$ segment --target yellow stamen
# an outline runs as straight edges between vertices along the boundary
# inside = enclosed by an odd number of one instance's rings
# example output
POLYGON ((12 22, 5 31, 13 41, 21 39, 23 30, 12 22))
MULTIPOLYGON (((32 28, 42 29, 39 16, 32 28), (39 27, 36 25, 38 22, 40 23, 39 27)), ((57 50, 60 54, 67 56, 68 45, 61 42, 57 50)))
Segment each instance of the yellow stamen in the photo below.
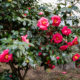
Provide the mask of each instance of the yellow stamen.
POLYGON ((5 59, 8 59, 8 55, 5 55, 5 59))
POLYGON ((75 55, 75 59, 78 59, 77 55, 76 57, 75 55))
POLYGON ((46 24, 46 21, 43 21, 42 23, 43 25, 46 24))
POLYGON ((56 23, 57 21, 55 18, 54 22, 56 23))
POLYGON ((59 40, 58 36, 57 38, 56 36, 56 40, 59 40))
POLYGON ((74 44, 75 45, 79 42, 75 41, 74 44))

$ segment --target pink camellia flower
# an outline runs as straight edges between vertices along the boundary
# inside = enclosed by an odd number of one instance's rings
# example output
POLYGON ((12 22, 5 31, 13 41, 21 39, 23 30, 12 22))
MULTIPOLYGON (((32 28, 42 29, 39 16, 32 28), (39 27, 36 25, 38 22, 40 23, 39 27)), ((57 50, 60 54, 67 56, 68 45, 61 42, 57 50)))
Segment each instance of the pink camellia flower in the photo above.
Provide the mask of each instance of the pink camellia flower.
POLYGON ((68 72, 62 72, 62 74, 66 74, 68 72))
POLYGON ((48 19, 47 19, 43 17, 39 19, 37 25, 40 29, 41 30, 49 30, 47 29, 49 25, 48 19))
POLYGON ((39 12, 38 15, 43 15, 45 13, 43 12, 39 12))
POLYGON ((77 45, 78 43, 78 37, 75 37, 72 42, 73 45, 77 45))
POLYGON ((0 62, 8 62, 13 60, 13 55, 11 54, 9 54, 9 49, 7 49, 3 51, 1 55, 0 53, 0 62))
POLYGON ((58 60, 61 58, 58 56, 55 58, 58 60))
POLYGON ((61 43, 63 39, 62 35, 59 33, 55 33, 57 34, 54 34, 51 40, 51 43, 54 39, 54 43, 61 43))
POLYGON ((72 42, 67 42, 68 47, 71 47, 73 45, 72 42))
POLYGON ((72 58, 73 61, 75 61, 79 59, 80 56, 77 52, 72 58))
POLYGON ((41 56, 43 54, 40 52, 39 51, 38 56, 41 56))
POLYGON ((52 25, 55 26, 59 26, 59 25, 61 22, 61 18, 58 16, 56 15, 51 18, 52 20, 52 25))
POLYGON ((23 42, 29 43, 29 39, 26 39, 28 35, 23 35, 25 36, 21 36, 23 42))
POLYGON ((62 30, 61 30, 63 35, 69 36, 72 32, 71 29, 70 29, 66 26, 64 26, 62 30))
POLYGON ((65 50, 68 48, 68 45, 64 45, 60 47, 60 50, 64 51, 65 50))

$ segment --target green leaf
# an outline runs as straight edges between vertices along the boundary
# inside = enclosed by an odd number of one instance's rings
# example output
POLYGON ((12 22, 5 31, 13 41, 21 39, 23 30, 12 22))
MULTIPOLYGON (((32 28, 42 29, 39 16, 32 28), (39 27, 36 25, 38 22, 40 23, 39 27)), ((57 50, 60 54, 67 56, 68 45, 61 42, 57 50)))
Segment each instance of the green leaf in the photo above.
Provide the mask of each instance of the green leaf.
POLYGON ((4 28, 3 27, 3 25, 0 25, 0 29, 4 28))

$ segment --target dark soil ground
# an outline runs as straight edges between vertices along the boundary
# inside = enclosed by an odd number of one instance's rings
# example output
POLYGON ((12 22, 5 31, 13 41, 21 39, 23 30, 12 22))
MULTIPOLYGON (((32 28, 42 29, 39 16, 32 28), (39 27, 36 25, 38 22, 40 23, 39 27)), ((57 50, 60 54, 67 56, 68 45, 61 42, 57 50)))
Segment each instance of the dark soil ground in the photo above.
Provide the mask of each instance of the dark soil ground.
MULTIPOLYGON (((70 69, 66 71, 66 74, 64 74, 61 72, 65 72, 65 71, 58 68, 56 68, 53 70, 47 69, 46 71, 42 68, 44 67, 38 67, 35 69, 30 69, 27 74, 25 80, 80 80, 80 69, 70 69)), ((4 64, 3 63, 2 68, 0 65, 0 71, 1 73, 4 69, 8 68, 6 69, 9 69, 9 66, 8 66, 4 64)))

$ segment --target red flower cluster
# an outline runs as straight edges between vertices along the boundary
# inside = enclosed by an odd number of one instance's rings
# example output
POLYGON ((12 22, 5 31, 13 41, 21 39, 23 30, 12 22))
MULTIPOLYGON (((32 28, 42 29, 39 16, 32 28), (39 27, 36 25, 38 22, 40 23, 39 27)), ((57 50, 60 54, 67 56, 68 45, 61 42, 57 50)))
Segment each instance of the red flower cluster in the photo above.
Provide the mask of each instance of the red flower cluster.
MULTIPOLYGON (((43 17, 39 19, 37 25, 40 29, 41 30, 49 30, 47 29, 49 25, 48 19, 47 19, 43 17)), ((60 17, 56 15, 57 16, 54 16, 50 19, 52 19, 52 25, 55 26, 59 26, 59 25, 61 22, 61 18, 60 17)), ((43 15, 45 13, 41 12, 40 11, 39 15, 43 15)))
MULTIPOLYGON (((61 30, 61 33, 60 32, 59 30, 57 33, 57 30, 55 34, 54 35, 51 29, 48 33, 47 31, 47 36, 49 39, 51 35, 53 35, 51 40, 51 44, 53 42, 56 44, 58 44, 64 42, 67 43, 61 46, 60 47, 59 49, 63 51, 68 50, 66 49, 70 47, 78 44, 78 37, 75 37, 71 42, 63 41, 64 40, 62 35, 61 34, 62 32, 63 35, 68 36, 72 33, 71 29, 68 28, 68 26, 64 26, 61 30)), ((37 25, 38 26, 40 30, 48 30, 49 24, 48 19, 47 19, 43 17, 39 19, 37 25)), ((52 22, 52 26, 58 27, 59 26, 61 22, 61 18, 60 17, 56 15, 57 16, 54 16, 51 18, 52 22)), ((55 65, 52 65, 50 60, 49 60, 45 63, 52 69, 56 68, 55 67, 55 65)), ((75 54, 72 59, 74 60, 72 61, 75 61, 79 59, 80 55, 79 54, 75 54)), ((40 52, 39 51, 38 56, 41 56, 43 54, 40 52)), ((57 56, 56 59, 59 60, 60 58, 61 57, 57 56)), ((39 15, 43 15, 43 12, 40 12, 39 15)))
POLYGON ((78 37, 75 37, 72 42, 66 42, 67 44, 60 47, 60 50, 64 51, 65 50, 69 47, 73 46, 78 44, 78 37))

